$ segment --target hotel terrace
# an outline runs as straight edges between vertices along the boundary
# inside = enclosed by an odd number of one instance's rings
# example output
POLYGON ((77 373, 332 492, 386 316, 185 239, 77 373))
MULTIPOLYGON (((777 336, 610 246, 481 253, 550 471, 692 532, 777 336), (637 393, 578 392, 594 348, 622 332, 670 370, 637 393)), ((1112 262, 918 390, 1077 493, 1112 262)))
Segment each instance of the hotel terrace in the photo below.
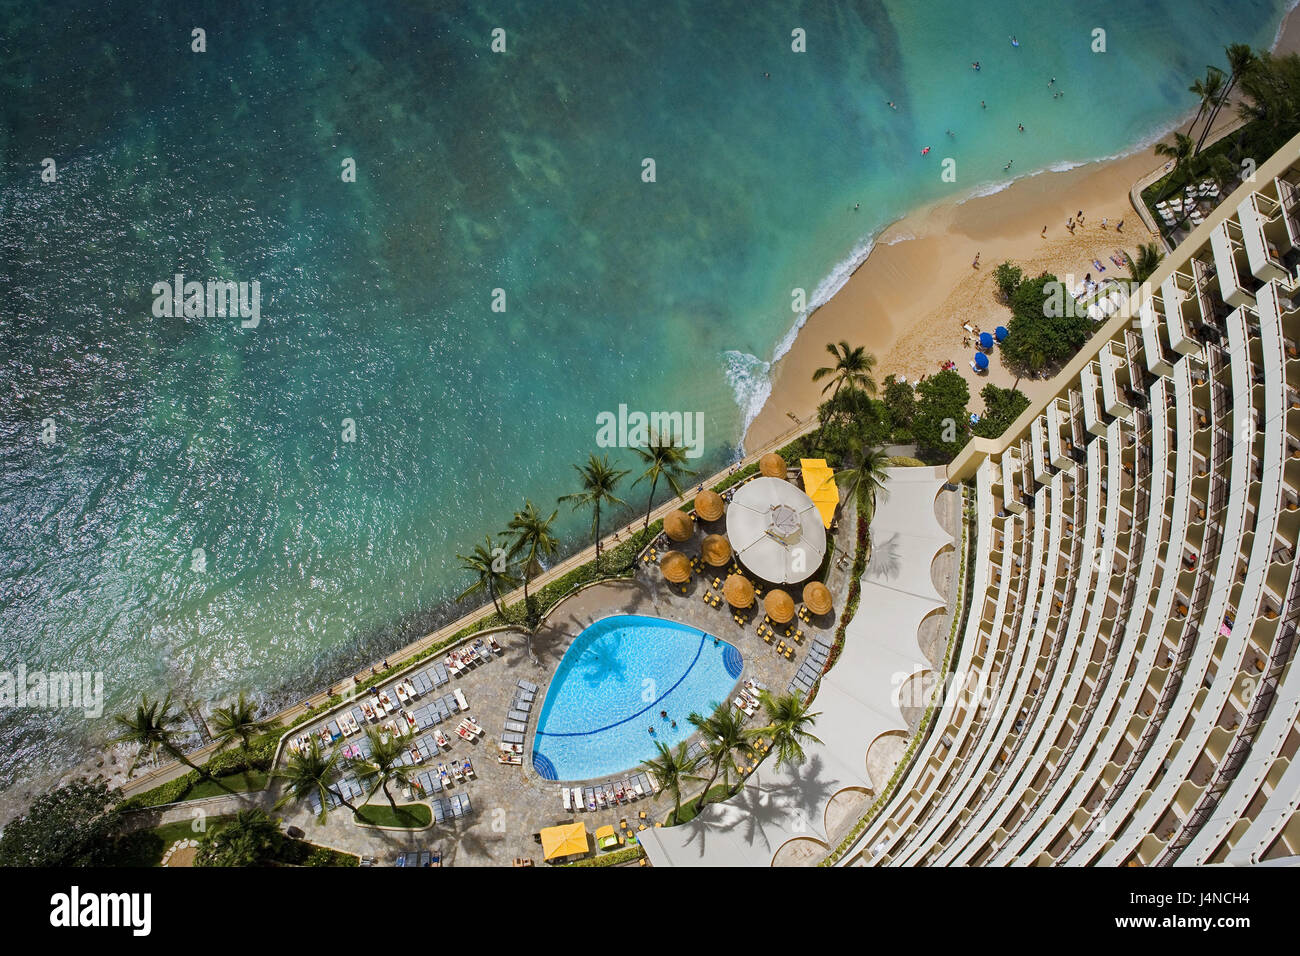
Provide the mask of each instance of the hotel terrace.
MULTIPOLYGON (((911 479, 880 508, 862 600, 841 660, 821 681, 813 709, 823 712, 809 759, 827 761, 831 786, 788 786, 756 772, 738 797, 683 826, 653 831, 643 842, 654 865, 831 861, 843 865, 1252 865, 1300 856, 1300 678, 1292 664, 1300 602, 1300 202, 1300 141, 1297 136, 1215 209, 1058 377, 1054 394, 1035 404, 998 440, 974 439, 932 485, 911 479), (866 666, 888 645, 904 657, 928 611, 954 618, 944 671, 930 676, 950 689, 936 697, 912 749, 880 770, 867 755, 879 738, 867 715, 900 714, 886 678, 866 666), (915 528, 920 488, 939 517, 941 495, 965 498, 960 565, 947 599, 918 585, 907 613, 896 613, 906 580, 875 588, 883 534, 915 528), (829 808, 849 788, 874 800, 870 812, 833 820, 829 808)), ((937 527, 916 529, 913 544, 953 553, 937 527)))

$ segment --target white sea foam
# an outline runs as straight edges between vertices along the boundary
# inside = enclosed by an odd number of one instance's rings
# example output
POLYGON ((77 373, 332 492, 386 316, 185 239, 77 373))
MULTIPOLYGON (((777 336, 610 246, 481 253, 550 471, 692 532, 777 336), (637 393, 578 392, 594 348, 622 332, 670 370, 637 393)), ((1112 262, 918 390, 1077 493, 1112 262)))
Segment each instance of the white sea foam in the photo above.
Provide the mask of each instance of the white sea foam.
POLYGON ((727 382, 731 385, 735 399, 742 415, 742 436, 763 407, 771 393, 772 387, 770 376, 772 364, 753 355, 735 350, 728 350, 723 354, 726 364, 725 375, 727 382))

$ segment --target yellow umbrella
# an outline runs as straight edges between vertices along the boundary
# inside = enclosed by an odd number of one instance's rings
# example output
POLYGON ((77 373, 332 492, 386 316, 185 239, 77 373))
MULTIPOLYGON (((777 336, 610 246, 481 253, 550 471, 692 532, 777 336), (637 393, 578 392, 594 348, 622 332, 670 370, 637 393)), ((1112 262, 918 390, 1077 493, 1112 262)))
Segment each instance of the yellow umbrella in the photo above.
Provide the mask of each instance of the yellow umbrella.
POLYGON ((681 552, 671 551, 663 555, 660 561, 661 570, 666 580, 675 584, 682 584, 690 579, 691 567, 689 559, 681 552))
POLYGON ((541 829, 540 833, 545 861, 575 855, 588 853, 589 848, 588 835, 584 823, 575 823, 541 829))
POLYGON ((824 459, 800 459, 805 493, 811 498, 821 516, 824 527, 830 528, 839 500, 839 493, 832 470, 827 465, 824 459))
POLYGON ((664 529, 669 538, 678 542, 688 541, 694 533, 694 523, 690 516, 679 510, 675 510, 664 516, 664 529))
POLYGON ((788 593, 780 589, 773 589, 764 597, 764 604, 767 615, 776 623, 787 623, 793 618, 795 609, 793 600, 788 593))
POLYGON ((785 461, 780 455, 773 452, 763 455, 759 462, 759 471, 763 476, 783 479, 787 478, 787 465, 785 461))
POLYGON ((828 588, 822 582, 811 581, 803 588, 803 602, 815 615, 822 615, 828 613, 832 606, 832 596, 828 588))
POLYGON ((618 837, 612 825, 606 825, 597 830, 595 836, 597 844, 602 850, 614 846, 618 845, 618 837))
POLYGON ((711 490, 705 490, 698 495, 695 500, 695 510, 701 519, 707 521, 715 521, 722 517, 725 507, 722 497, 711 490))
POLYGON ((731 560, 732 551, 729 541, 725 536, 718 534, 712 534, 705 537, 701 545, 701 555, 706 563, 714 567, 723 567, 731 560))
POLYGON ((731 607, 743 610, 753 605, 755 595, 752 583, 742 575, 732 574, 724 582, 723 593, 731 607))

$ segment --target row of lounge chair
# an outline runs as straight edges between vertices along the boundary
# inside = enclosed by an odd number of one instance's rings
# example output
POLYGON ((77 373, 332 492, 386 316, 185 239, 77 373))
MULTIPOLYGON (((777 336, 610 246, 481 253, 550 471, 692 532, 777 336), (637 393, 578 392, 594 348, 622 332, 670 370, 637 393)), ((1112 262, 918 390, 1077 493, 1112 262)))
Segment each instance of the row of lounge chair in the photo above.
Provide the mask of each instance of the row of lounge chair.
POLYGON ((563 809, 569 812, 586 810, 592 812, 624 804, 653 795, 656 791, 648 774, 641 772, 628 778, 588 787, 561 787, 561 794, 563 809))
POLYGON ((442 867, 440 850, 431 851, 414 851, 399 853, 394 862, 394 866, 401 868, 421 868, 442 867))
POLYGON ((747 679, 733 702, 734 706, 748 716, 753 716, 761 705, 759 697, 761 691, 766 689, 765 685, 755 679, 747 679))
POLYGON ((441 824, 452 818, 458 818, 469 815, 473 810, 468 793, 459 793, 447 798, 435 798, 431 803, 435 824, 441 824))
POLYGON ((508 710, 501 739, 498 762, 513 765, 522 765, 524 745, 527 731, 527 724, 538 688, 536 684, 520 679, 508 710))
POLYGON ((413 782, 413 797, 426 797, 430 794, 440 792, 444 789, 453 786, 453 782, 465 783, 478 778, 469 757, 462 760, 454 760, 449 763, 443 762, 417 775, 413 782))
POLYGON ((832 644, 825 636, 814 639, 804 660, 787 688, 789 693, 806 695, 820 678, 823 669, 828 659, 832 644))
POLYGON ((494 655, 502 655, 504 650, 497 640, 495 636, 489 635, 486 639, 478 638, 472 645, 454 650, 448 653, 444 660, 447 669, 453 677, 458 677, 467 670, 492 659, 494 655))

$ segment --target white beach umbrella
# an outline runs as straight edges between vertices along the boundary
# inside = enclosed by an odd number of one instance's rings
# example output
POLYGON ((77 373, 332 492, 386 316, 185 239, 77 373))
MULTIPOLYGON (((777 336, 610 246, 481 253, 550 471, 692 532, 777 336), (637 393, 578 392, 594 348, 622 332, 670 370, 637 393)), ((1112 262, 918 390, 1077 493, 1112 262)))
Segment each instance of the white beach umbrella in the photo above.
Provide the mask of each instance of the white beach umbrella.
POLYGON ((736 492, 726 515, 728 537, 737 556, 755 574, 765 580, 778 583, 795 583, 810 577, 820 565, 826 550, 826 534, 820 514, 812 500, 795 485, 777 478, 761 477, 749 481, 736 492))

